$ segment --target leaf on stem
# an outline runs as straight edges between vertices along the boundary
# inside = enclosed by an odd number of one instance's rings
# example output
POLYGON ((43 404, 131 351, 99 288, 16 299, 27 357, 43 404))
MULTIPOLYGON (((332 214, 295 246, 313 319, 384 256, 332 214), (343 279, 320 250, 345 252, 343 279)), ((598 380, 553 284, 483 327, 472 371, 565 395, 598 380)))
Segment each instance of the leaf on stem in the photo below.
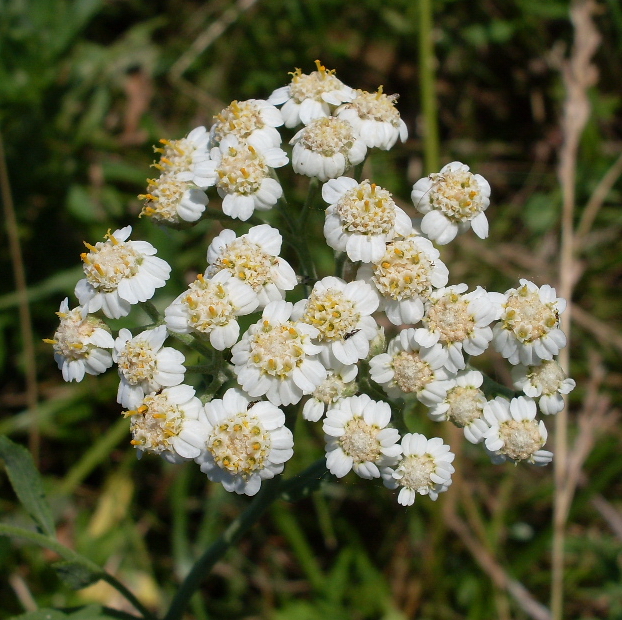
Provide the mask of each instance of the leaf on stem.
POLYGON ((55 531, 52 513, 44 492, 41 477, 28 450, 10 440, 5 436, 0 436, 0 457, 4 460, 7 473, 12 486, 19 500, 30 516, 44 533, 51 537, 55 537, 55 531))
POLYGON ((60 579, 70 588, 74 590, 78 590, 86 587, 100 580, 101 578, 101 572, 95 573, 83 564, 78 562, 68 561, 61 561, 53 564, 52 567, 55 571, 60 579))

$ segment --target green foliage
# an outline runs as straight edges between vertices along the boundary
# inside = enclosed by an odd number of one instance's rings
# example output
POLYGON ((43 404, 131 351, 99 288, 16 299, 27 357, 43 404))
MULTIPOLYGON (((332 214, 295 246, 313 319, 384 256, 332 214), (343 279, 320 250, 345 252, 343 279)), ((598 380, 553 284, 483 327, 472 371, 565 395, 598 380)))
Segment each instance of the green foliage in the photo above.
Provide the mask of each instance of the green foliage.
POLYGON ((104 620, 114 618, 121 620, 131 620, 137 617, 112 609, 107 609, 98 605, 88 605, 72 611, 65 612, 53 609, 40 609, 37 611, 24 614, 18 616, 13 620, 104 620))
MULTIPOLYGON (((178 584, 208 545, 245 510, 246 500, 227 494, 193 469, 173 468, 150 457, 136 462, 115 402, 116 377, 112 374, 75 385, 62 384, 49 347, 39 341, 54 332, 59 301, 73 293, 83 239, 94 243, 108 229, 130 223, 187 272, 204 270, 206 247, 220 227, 204 220, 185 237, 136 219, 155 143, 160 137, 179 138, 197 124, 205 124, 233 98, 266 98, 297 65, 308 71, 317 57, 353 87, 400 93, 399 107, 412 136, 405 146, 369 159, 363 174, 390 188, 399 204, 409 208, 409 191, 422 169, 416 4, 408 0, 321 1, 263 0, 235 18, 206 50, 191 47, 234 2, 157 1, 104 3, 99 0, 0 0, 0 119, 28 277, 41 396, 37 417, 24 406, 24 365, 6 237, 0 249, 4 275, 0 288, 1 432, 22 443, 34 423, 42 436, 41 478, 26 450, 6 437, 0 438, 0 452, 8 477, 0 476, 0 565, 7 578, 0 585, 0 617, 27 620, 92 620, 136 617, 104 607, 126 605, 99 584, 75 591, 95 579, 99 562, 132 588, 149 609, 165 610, 178 584), (11 585, 18 576, 42 609, 22 615, 26 602, 11 585), (183 77, 195 90, 172 78, 177 59, 197 49, 183 77), (58 527, 57 554, 73 551, 81 558, 52 556, 40 549, 55 538, 58 527), (125 125, 137 109, 134 127, 125 125)), ((527 617, 506 594, 496 589, 445 516, 452 508, 476 535, 478 544, 543 604, 548 600, 552 471, 489 465, 476 449, 466 445, 459 464, 463 476, 436 505, 421 498, 405 512, 380 486, 351 477, 337 487, 320 469, 310 471, 300 489, 286 488, 281 512, 270 513, 222 560, 191 604, 193 618, 243 618, 383 620, 527 617)), ((567 0, 479 3, 445 0, 434 3, 435 72, 443 163, 460 158, 492 182, 491 238, 504 240, 498 247, 487 241, 473 249, 468 239, 443 250, 443 260, 456 266, 452 282, 485 283, 492 290, 504 290, 529 273, 552 283, 557 272, 560 201, 556 168, 563 90, 550 51, 568 53, 572 36, 567 0)), ((622 618, 618 541, 591 501, 598 494, 619 514, 621 490, 620 430, 615 426, 599 436, 582 470, 585 481, 571 507, 567 562, 567 618, 622 618)), ((574 303, 588 315, 571 336, 577 392, 570 397, 572 422, 599 363, 605 368, 601 388, 614 407, 620 405, 620 336, 622 255, 615 245, 622 229, 620 181, 615 182, 580 248, 581 267, 574 303)), ((604 40, 597 59, 601 80, 590 96, 594 114, 580 146, 577 192, 579 213, 620 152, 622 10, 617 0, 604 0, 597 24, 604 40)), ((299 471, 319 456, 314 450, 322 435, 301 424, 296 433, 299 471)), ((435 432, 422 407, 408 410, 408 428, 422 432, 435 432)), ((327 252, 315 258, 325 274, 332 269, 332 256, 327 252)), ((486 359, 491 376, 502 373, 492 355, 486 359)), ((321 220, 320 206, 310 217, 314 229, 321 220)), ((300 186, 296 206, 304 199, 305 187, 300 186)))
POLYGON ((11 441, 6 436, 0 436, 0 457, 4 462, 7 473, 12 486, 19 500, 30 516, 36 523, 42 532, 50 536, 55 536, 55 529, 52 514, 43 489, 42 481, 29 452, 23 447, 11 441))

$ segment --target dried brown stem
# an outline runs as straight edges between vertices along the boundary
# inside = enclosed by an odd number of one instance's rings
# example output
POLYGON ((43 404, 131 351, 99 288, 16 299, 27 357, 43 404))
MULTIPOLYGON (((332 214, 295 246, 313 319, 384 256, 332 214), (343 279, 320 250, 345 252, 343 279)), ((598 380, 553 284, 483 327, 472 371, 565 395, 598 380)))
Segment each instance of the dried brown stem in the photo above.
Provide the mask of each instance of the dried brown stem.
POLYGON ((183 75, 197 58, 218 39, 223 35, 227 28, 231 25, 256 4, 259 0, 239 0, 228 8, 199 35, 182 55, 178 58, 169 71, 170 80, 189 96, 210 108, 216 110, 222 106, 218 100, 183 78, 183 75))
MULTIPOLYGON (((559 160, 558 175, 563 195, 561 233, 559 295, 567 300, 571 300, 575 281, 574 230, 575 193, 577 156, 580 139, 590 114, 591 109, 587 93, 597 80, 597 70, 591 61, 600 43, 600 36, 592 20, 596 7, 594 0, 576 0, 571 4, 570 15, 575 31, 573 48, 570 58, 562 63, 561 70, 566 96, 561 124, 563 139, 559 160)), ((569 465, 568 458, 568 421, 566 408, 556 416, 555 433, 555 498, 553 522, 551 609, 553 620, 561 620, 563 616, 563 596, 565 531, 569 508, 575 487, 568 484, 569 465)), ((570 341, 572 304, 562 316, 562 328, 570 341)), ((559 362, 566 371, 569 366, 569 346, 560 353, 559 362)))
POLYGON ((39 432, 38 409, 38 387, 37 383, 35 350, 24 263, 19 238, 19 231, 14 207, 2 136, 0 133, 0 184, 10 253, 18 299, 20 327, 24 358, 24 368, 26 384, 26 394, 28 407, 32 414, 32 419, 29 429, 29 447, 35 463, 38 463, 40 438, 39 432))
POLYGON ((527 615, 535 620, 551 620, 551 615, 546 607, 539 603, 520 582, 511 578, 503 568, 495 559, 482 542, 474 535, 469 527, 458 515, 448 501, 445 506, 444 519, 449 528, 453 530, 460 538, 465 546, 482 569, 490 578, 496 586, 510 595, 527 615))
POLYGON ((586 236, 590 231, 598 213, 612 188, 622 174, 622 153, 601 180, 592 194, 583 212, 578 226, 576 232, 576 241, 578 246, 582 238, 586 236))

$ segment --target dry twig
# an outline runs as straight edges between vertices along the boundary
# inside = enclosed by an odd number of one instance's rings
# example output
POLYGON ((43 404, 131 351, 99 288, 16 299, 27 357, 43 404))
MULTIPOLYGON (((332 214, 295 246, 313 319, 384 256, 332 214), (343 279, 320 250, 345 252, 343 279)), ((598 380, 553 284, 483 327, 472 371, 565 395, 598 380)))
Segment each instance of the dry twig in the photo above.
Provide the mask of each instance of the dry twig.
MULTIPOLYGON (((575 260, 574 221, 577 154, 580 139, 591 111, 587 92, 597 81, 597 69, 592 63, 592 59, 600 43, 600 35, 592 20, 597 4, 592 0, 576 0, 571 4, 570 15, 575 31, 573 48, 570 58, 562 63, 561 70, 566 96, 561 124, 563 139, 559 160, 558 175, 563 197, 561 229, 560 268, 559 295, 570 302, 575 281, 575 260)), ((565 408, 556 416, 555 433, 555 498, 553 522, 552 575, 551 592, 551 611, 553 620, 561 620, 563 616, 563 595, 565 530, 569 507, 574 491, 574 485, 568 485, 569 468, 568 455, 568 418, 565 408)), ((562 327, 569 338, 570 332, 572 307, 569 303, 567 310, 562 316, 562 327)), ((560 352, 559 362, 564 369, 569 370, 569 347, 560 352)))

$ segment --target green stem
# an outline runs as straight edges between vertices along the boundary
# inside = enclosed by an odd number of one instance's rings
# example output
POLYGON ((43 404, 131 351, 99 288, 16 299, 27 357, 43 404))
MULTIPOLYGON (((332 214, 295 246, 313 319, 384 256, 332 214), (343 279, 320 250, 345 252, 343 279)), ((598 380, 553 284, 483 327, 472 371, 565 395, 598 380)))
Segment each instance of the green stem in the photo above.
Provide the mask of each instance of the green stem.
POLYGON ((309 214, 312 209, 318 195, 319 194, 320 182, 318 178, 311 178, 306 199, 298 219, 298 224, 297 228, 298 232, 304 232, 308 219, 309 214))
POLYGON ((487 398, 494 398, 497 394, 509 399, 512 399, 522 394, 522 392, 517 392, 493 380, 484 373, 482 373, 483 377, 482 391, 484 392, 487 398))
POLYGON ((215 563, 221 559, 232 545, 236 543, 258 520, 270 505, 278 498, 280 489, 280 478, 275 478, 263 482, 261 490, 254 498, 252 502, 247 508, 204 553, 197 561, 177 592, 163 620, 180 620, 194 593, 199 587, 205 576, 209 574, 215 563))
POLYGON ((156 326, 163 323, 163 318, 155 306, 151 301, 147 301, 143 302, 138 303, 156 326))
MULTIPOLYGON (((419 60, 420 76, 419 83, 423 121, 424 161, 424 173, 428 174, 439 171, 439 144, 435 77, 434 70, 435 58, 432 32, 433 20, 432 0, 419 0, 419 60)), ((416 3, 411 4, 412 8, 416 7, 416 3)))
POLYGON ((106 582, 114 588, 140 612, 145 619, 152 620, 157 620, 155 616, 147 609, 143 605, 127 587, 92 561, 85 557, 66 547, 57 541, 49 537, 27 529, 4 524, 0 524, 0 535, 22 538, 40 546, 50 549, 66 560, 72 562, 79 564, 85 568, 96 577, 106 582))
MULTIPOLYGON (((287 200, 283 196, 278 203, 279 209, 288 230, 281 230, 284 240, 297 254, 300 264, 300 268, 305 281, 310 280, 317 280, 317 274, 315 265, 308 247, 307 228, 308 217, 318 192, 319 186, 319 180, 314 178, 310 181, 309 190, 302 211, 296 220, 292 215, 287 200)), ((310 295, 310 286, 305 282, 306 295, 310 295)))

